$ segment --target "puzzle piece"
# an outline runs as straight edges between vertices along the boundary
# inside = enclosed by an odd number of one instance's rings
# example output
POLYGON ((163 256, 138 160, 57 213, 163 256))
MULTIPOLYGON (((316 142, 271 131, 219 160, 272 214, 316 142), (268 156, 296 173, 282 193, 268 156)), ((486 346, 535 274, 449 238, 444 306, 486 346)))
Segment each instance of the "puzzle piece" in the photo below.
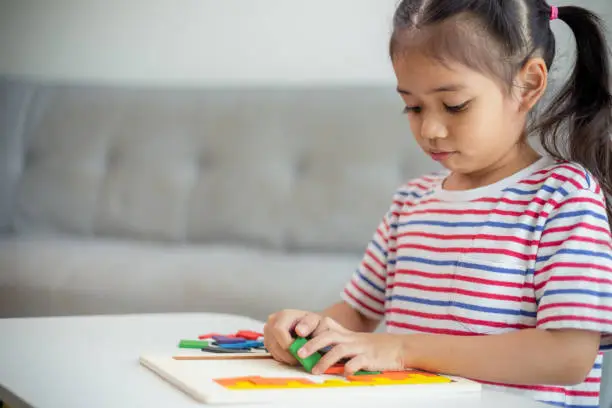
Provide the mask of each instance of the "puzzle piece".
MULTIPOLYGON (((310 380, 306 378, 294 378, 288 377, 284 378, 266 377, 256 376, 215 379, 216 382, 229 389, 238 390, 277 389, 300 388, 328 388, 370 386, 380 386, 439 383, 449 383, 454 381, 446 377, 434 374, 421 375, 421 372, 415 371, 407 371, 403 372, 383 372, 382 374, 374 375, 349 376, 345 378, 329 379, 319 383, 310 380)), ((337 365, 332 368, 344 368, 337 365)))
POLYGON ((184 340, 180 340, 178 347, 181 348, 191 348, 200 349, 204 347, 208 347, 209 343, 206 341, 196 340, 192 340, 182 339, 184 340))
POLYGON ((298 354, 298 350, 306 344, 308 340, 299 336, 290 346, 289 349, 290 353, 296 358, 309 373, 312 372, 313 367, 316 365, 321 358, 321 353, 316 352, 305 358, 301 358, 298 354))
POLYGON ((199 339, 201 340, 205 339, 209 339, 213 337, 214 336, 222 336, 221 334, 215 333, 210 333, 206 334, 203 334, 198 336, 199 339))
POLYGON ((233 349, 229 348, 219 347, 207 346, 209 347, 204 347, 200 350, 207 352, 218 353, 218 354, 225 353, 229 354, 230 353, 236 353, 241 354, 245 353, 245 349, 233 349))
POLYGON ((355 385, 347 381, 343 380, 338 380, 335 379, 331 380, 327 380, 322 383, 317 385, 317 388, 331 388, 344 387, 353 386, 355 385))
POLYGON ((354 376, 378 375, 383 373, 380 371, 372 371, 360 370, 356 372, 355 371, 354 376))
POLYGON ((233 349, 248 350, 252 348, 261 348, 265 345, 261 342, 257 341, 243 341, 239 343, 221 343, 220 342, 219 347, 227 349, 233 349))
POLYGON ((315 384, 313 381, 303 378, 271 378, 257 377, 252 379, 249 381, 256 385, 274 385, 283 386, 283 385, 287 386, 291 383, 306 384, 310 385, 315 384))
POLYGON ((453 382, 449 378, 437 375, 421 375, 421 373, 416 371, 388 371, 380 374, 370 375, 354 375, 345 377, 350 381, 358 381, 362 382, 366 381, 370 381, 378 383, 390 383, 413 384, 438 383, 444 383, 453 382))
POLYGON ((224 378, 214 379, 212 380, 219 384, 226 387, 231 387, 241 382, 249 382, 253 379, 259 377, 253 376, 249 376, 245 377, 236 377, 224 378))
POLYGON ((243 338, 247 340, 257 340, 261 337, 263 337, 263 334, 258 332, 251 331, 245 330, 241 330, 234 334, 238 337, 239 337, 243 338))
POLYGON ((342 375, 344 374, 345 368, 343 365, 334 365, 336 366, 329 367, 324 373, 324 374, 331 375, 342 375))
POLYGON ((245 339, 234 337, 236 336, 213 336, 212 338, 214 339, 216 343, 220 345, 223 344, 232 344, 241 343, 245 342, 245 339))

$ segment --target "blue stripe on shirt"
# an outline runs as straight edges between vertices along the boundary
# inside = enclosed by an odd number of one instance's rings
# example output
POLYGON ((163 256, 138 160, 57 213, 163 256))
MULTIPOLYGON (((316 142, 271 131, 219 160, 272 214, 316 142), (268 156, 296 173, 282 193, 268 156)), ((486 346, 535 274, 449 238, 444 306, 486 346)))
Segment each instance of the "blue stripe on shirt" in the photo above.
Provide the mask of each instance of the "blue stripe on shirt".
POLYGON ((545 191, 549 193, 555 193, 559 190, 564 196, 567 195, 567 191, 561 188, 554 188, 550 186, 546 185, 542 185, 539 189, 531 190, 524 190, 516 188, 507 188, 502 191, 507 192, 511 192, 520 195, 536 195, 540 191, 545 191))
POLYGON ((568 404, 564 402, 546 401, 540 400, 540 402, 554 406, 568 408, 600 408, 599 405, 580 405, 568 404))
POLYGON ((406 192, 407 191, 398 191, 397 194, 403 197, 412 197, 418 199, 422 197, 422 196, 414 192, 410 191, 406 192))
POLYGON ((433 221, 408 221, 410 222, 398 223, 393 226, 397 227, 403 227, 413 225, 435 226, 452 228, 469 227, 495 227, 505 229, 521 229, 532 232, 537 231, 543 231, 543 226, 534 226, 521 223, 513 223, 493 222, 489 221, 485 222, 455 222, 433 221))
POLYGON ((380 244, 379 244, 374 240, 372 240, 371 243, 374 247, 378 249, 379 253, 385 257, 383 258, 387 258, 388 252, 384 250, 380 244))
POLYGON ((385 293, 385 289, 377 285, 368 278, 358 269, 356 270, 357 274, 359 278, 360 279, 366 283, 371 287, 377 291, 383 294, 385 293))
POLYGON ((571 211, 560 213, 548 219, 547 223, 558 219, 576 217, 581 217, 587 215, 589 215, 595 218, 602 220, 607 221, 606 215, 594 211, 586 210, 579 211, 571 211))
POLYGON ((563 254, 582 255, 594 257, 598 257, 607 259, 612 260, 612 255, 606 252, 599 252, 583 250, 573 249, 562 249, 549 256, 537 257, 536 262, 542 262, 547 261, 551 258, 557 255, 563 254))
POLYGON ((586 295, 590 295, 598 297, 610 298, 612 297, 612 293, 608 292, 602 292, 584 289, 557 289, 555 290, 546 290, 543 295, 544 296, 560 294, 569 294, 586 295))
POLYGON ((523 310, 498 308, 487 307, 459 302, 451 301, 445 301, 426 299, 400 295, 392 295, 386 299, 390 301, 397 300, 415 303, 435 306, 448 307, 453 306, 464 309, 482 312, 516 316, 525 316, 535 318, 537 313, 523 310))
POLYGON ((450 266, 481 270, 496 273, 508 274, 523 275, 533 273, 533 271, 529 269, 524 270, 519 268, 509 268, 495 267, 488 265, 482 265, 474 263, 471 263, 454 260, 444 261, 440 261, 423 258, 402 256, 397 258, 398 261, 404 261, 420 263, 437 266, 450 266))

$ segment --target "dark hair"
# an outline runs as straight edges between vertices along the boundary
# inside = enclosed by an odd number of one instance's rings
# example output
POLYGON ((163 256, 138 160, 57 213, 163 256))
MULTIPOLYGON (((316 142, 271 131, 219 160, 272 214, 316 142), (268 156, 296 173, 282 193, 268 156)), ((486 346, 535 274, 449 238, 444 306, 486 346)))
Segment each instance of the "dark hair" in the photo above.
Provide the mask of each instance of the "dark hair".
MULTIPOLYGON (((394 28, 390 43, 391 59, 397 58, 409 46, 421 45, 420 49, 443 62, 449 58, 470 67, 491 73, 510 89, 517 73, 533 57, 542 57, 550 71, 555 55, 556 43, 550 20, 554 9, 543 0, 403 0, 397 8, 394 18, 394 28), (436 30, 424 30, 431 27, 436 30)), ((553 157, 581 164, 594 175, 608 197, 606 206, 609 222, 612 228, 612 97, 610 93, 610 77, 609 54, 601 19, 592 12, 580 7, 558 7, 558 18, 566 23, 575 34, 577 53, 575 65, 568 81, 544 112, 539 122, 534 124, 531 131, 539 136, 542 147, 553 157)))

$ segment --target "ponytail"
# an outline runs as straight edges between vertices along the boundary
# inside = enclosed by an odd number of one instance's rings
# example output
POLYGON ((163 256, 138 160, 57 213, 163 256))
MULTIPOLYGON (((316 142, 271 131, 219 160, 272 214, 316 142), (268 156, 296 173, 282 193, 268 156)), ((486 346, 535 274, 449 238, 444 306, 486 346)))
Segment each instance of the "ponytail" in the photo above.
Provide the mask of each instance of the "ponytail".
POLYGON ((612 97, 610 93, 610 71, 609 50, 607 46, 602 22, 597 15, 581 7, 568 6, 558 8, 558 18, 566 23, 573 32, 576 40, 577 56, 574 68, 569 80, 544 113, 543 118, 536 130, 540 137, 541 146, 553 157, 574 161, 581 164, 597 178, 607 197, 606 208, 609 222, 612 228, 612 97), (559 144, 565 144, 567 149, 565 153, 561 151, 559 144), (569 140, 562 135, 564 131, 569 131, 569 140))

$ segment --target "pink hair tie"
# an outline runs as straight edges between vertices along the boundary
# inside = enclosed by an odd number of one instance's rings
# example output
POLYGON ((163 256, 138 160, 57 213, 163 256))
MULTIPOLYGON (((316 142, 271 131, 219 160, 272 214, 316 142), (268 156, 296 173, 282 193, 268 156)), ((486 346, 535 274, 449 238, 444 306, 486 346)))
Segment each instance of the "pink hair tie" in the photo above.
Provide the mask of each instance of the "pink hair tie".
POLYGON ((550 20, 553 21, 557 19, 559 15, 559 8, 556 6, 551 6, 551 13, 550 20))

